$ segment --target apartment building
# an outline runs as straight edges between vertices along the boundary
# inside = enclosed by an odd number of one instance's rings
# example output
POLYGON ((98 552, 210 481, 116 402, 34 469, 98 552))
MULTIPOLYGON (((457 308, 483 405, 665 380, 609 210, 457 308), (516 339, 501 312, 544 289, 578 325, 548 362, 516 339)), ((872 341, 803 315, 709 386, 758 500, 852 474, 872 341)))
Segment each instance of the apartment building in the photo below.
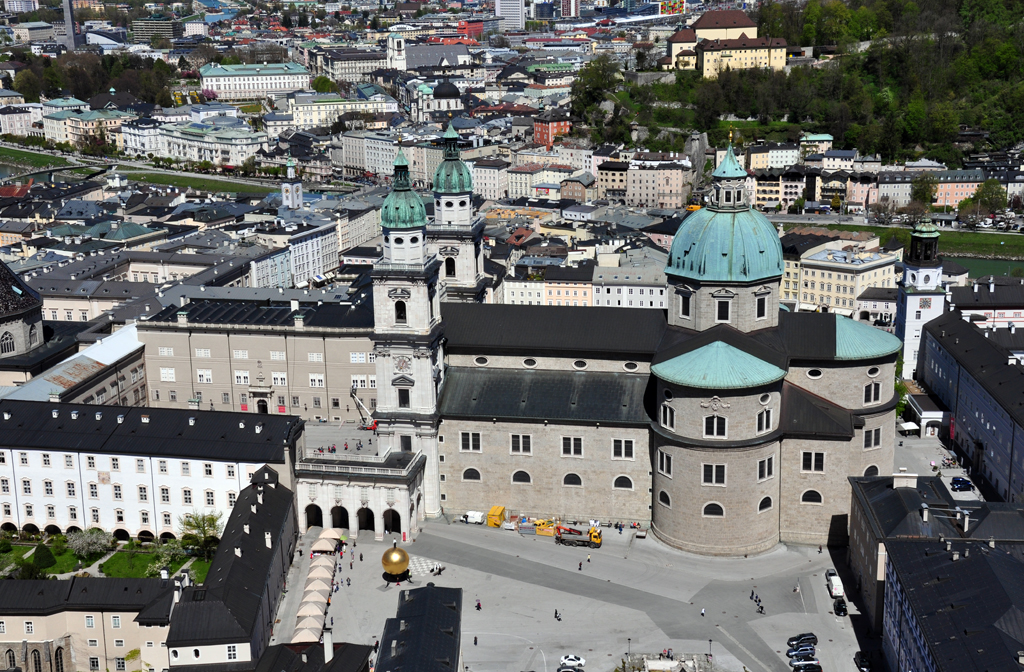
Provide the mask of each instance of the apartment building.
POLYGON ((184 30, 182 22, 163 16, 153 16, 132 21, 132 27, 133 43, 149 45, 154 38, 162 38, 172 40, 183 36, 184 30))
POLYGON ((653 164, 646 162, 633 162, 626 173, 626 205, 637 207, 680 208, 686 204, 690 194, 689 168, 681 163, 669 162, 661 162, 653 164))
POLYGON ((957 207, 962 200, 972 197, 985 178, 982 170, 948 170, 946 171, 936 171, 932 173, 937 181, 935 198, 933 202, 937 205, 957 207))
POLYGON ((509 163, 503 159, 495 158, 487 158, 474 161, 467 164, 471 169, 474 193, 479 195, 488 200, 497 200, 508 196, 508 175, 509 163))
POLYGON ((372 95, 369 99, 343 97, 336 94, 297 94, 290 100, 289 111, 293 119, 293 128, 304 129, 331 126, 340 115, 351 112, 373 114, 381 114, 398 111, 397 101, 381 94, 372 95))
POLYGON ((293 62, 286 63, 225 65, 210 62, 200 68, 201 88, 216 91, 219 100, 223 101, 264 99, 271 96, 280 96, 291 92, 309 90, 310 74, 305 67, 293 62))
POLYGON ((577 306, 584 307, 593 305, 593 279, 595 267, 594 262, 583 262, 575 266, 553 266, 545 268, 544 277, 544 298, 546 305, 571 306, 577 306))
POLYGON ((846 249, 826 249, 801 259, 800 310, 817 310, 823 307, 848 317, 853 315, 857 305, 856 298, 869 288, 891 288, 896 286, 895 265, 896 255, 850 247, 846 249))
POLYGON ((767 69, 779 71, 786 67, 786 40, 779 38, 752 38, 743 35, 735 39, 701 40, 696 46, 696 69, 707 79, 717 78, 718 74, 727 69, 733 70, 744 69, 767 69))
POLYGON ((625 201, 627 194, 627 176, 629 168, 629 161, 606 161, 598 166, 598 199, 625 201))

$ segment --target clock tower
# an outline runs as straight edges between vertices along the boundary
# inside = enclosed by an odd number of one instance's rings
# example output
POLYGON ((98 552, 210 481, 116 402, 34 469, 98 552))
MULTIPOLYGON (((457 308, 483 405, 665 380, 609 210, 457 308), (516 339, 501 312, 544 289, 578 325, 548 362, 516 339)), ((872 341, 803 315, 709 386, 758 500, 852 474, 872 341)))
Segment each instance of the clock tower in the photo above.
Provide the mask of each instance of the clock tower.
POLYGON ((895 335, 903 341, 903 378, 916 379, 922 330, 924 325, 942 314, 945 309, 945 291, 941 285, 942 260, 938 253, 939 232, 929 219, 924 218, 911 233, 910 251, 904 258, 904 272, 899 287, 895 331, 895 335))
POLYGON ((440 503, 437 448, 438 392, 443 377, 440 304, 438 274, 441 263, 435 254, 429 252, 426 237, 426 212, 421 198, 412 190, 407 159, 400 149, 394 164, 393 190, 382 203, 383 257, 372 269, 374 320, 374 347, 378 384, 376 418, 380 445, 397 453, 422 453, 426 458, 423 479, 423 500, 414 507, 428 516, 440 515, 440 503))

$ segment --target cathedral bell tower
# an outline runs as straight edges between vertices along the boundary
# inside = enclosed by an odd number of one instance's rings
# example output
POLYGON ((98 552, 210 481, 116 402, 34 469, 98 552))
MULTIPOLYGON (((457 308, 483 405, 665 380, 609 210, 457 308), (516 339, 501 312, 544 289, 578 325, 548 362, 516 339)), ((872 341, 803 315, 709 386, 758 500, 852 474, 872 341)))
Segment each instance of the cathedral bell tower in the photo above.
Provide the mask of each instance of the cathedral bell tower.
POLYGON ((290 157, 287 162, 287 179, 282 185, 282 207, 293 210, 301 208, 303 204, 302 183, 296 176, 295 160, 290 157))
POLYGON ((895 323, 895 334, 903 343, 903 378, 908 379, 916 378, 922 327, 928 322, 942 314, 945 308, 945 292, 941 284, 942 261, 938 254, 938 244, 939 232, 928 218, 921 220, 912 232, 909 252, 904 259, 904 272, 898 291, 897 313, 895 323))
POLYGON ((374 320, 373 340, 378 384, 376 418, 380 444, 395 452, 422 453, 426 458, 423 480, 423 499, 415 504, 417 511, 427 516, 437 516, 440 510, 437 446, 438 394, 443 375, 442 331, 438 274, 441 263, 428 248, 426 237, 426 214, 422 199, 411 189, 408 162, 400 149, 394 164, 393 190, 382 203, 383 258, 372 269, 374 320))
POLYGON ((444 136, 443 160, 434 175, 434 220, 428 227, 429 249, 442 260, 441 280, 445 288, 445 300, 453 302, 483 302, 488 278, 484 273, 482 236, 484 223, 482 219, 474 220, 472 205, 473 190, 471 172, 461 159, 458 144, 459 136, 451 122, 444 136))

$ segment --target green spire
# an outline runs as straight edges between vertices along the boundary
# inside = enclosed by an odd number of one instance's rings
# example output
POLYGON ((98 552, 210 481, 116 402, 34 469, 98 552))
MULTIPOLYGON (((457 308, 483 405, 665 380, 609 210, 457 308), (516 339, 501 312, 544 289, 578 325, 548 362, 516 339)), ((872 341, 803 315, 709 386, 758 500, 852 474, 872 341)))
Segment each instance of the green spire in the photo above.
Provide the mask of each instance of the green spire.
POLYGON ((424 227, 426 223, 426 213, 421 199, 411 188, 408 161, 400 148, 394 162, 393 189, 382 204, 381 219, 382 228, 389 229, 408 229, 424 227))
POLYGON ((459 135, 451 122, 444 136, 444 159, 437 168, 434 178, 434 191, 439 194, 452 194, 472 192, 472 179, 469 169, 461 160, 458 145, 459 135))
POLYGON ((713 178, 722 179, 732 179, 747 178, 747 173, 740 165, 734 153, 731 142, 727 149, 726 154, 721 163, 715 170, 712 175, 713 178))

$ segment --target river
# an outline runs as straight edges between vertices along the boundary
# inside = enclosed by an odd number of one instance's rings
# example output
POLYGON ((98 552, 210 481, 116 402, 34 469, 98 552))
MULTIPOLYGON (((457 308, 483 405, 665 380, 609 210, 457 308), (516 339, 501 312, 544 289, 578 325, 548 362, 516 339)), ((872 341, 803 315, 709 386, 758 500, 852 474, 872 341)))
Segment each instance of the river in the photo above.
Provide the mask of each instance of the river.
POLYGON ((1024 261, 1018 261, 991 259, 960 257, 945 257, 949 260, 955 262, 968 269, 970 278, 976 278, 991 274, 1000 275, 1010 275, 1013 268, 1024 268, 1024 261))

